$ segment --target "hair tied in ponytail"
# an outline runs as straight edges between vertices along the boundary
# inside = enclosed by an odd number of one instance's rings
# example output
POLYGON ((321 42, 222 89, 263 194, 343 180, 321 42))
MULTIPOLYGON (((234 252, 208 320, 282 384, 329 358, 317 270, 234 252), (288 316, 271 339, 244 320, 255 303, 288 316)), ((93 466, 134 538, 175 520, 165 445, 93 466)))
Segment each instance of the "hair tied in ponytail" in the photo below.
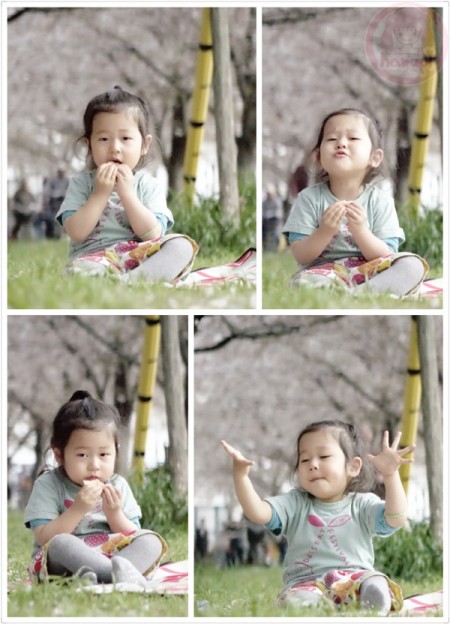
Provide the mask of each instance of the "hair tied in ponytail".
POLYGON ((89 392, 82 390, 76 390, 72 395, 69 400, 70 402, 73 401, 82 400, 87 398, 91 398, 91 396, 89 392))

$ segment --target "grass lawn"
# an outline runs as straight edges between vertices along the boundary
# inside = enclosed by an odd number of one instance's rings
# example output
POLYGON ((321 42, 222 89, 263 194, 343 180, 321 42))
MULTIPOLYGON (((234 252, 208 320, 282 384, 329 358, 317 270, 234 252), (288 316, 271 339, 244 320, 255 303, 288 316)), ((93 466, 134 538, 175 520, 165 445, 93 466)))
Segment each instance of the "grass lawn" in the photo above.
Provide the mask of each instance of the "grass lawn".
MULTIPOLYGON (((86 591, 76 592, 76 581, 62 585, 57 582, 30 587, 24 584, 27 574, 26 570, 29 563, 32 543, 31 532, 23 526, 23 513, 11 510, 8 514, 8 582, 10 589, 8 597, 8 617, 46 618, 55 617, 87 617, 91 618, 120 617, 188 617, 188 596, 163 596, 152 594, 118 592, 105 595, 97 595, 86 591)), ((167 538, 169 553, 165 561, 183 560, 187 558, 187 537, 185 533, 175 533, 167 538)))
MULTIPOLYGON (((280 253, 263 253, 263 296, 262 305, 264 309, 406 309, 427 309, 442 308, 443 303, 441 298, 425 300, 406 300, 393 299, 385 295, 379 296, 367 294, 355 297, 338 289, 311 288, 303 286, 289 289, 288 283, 296 267, 295 262, 290 252, 287 250, 280 253)), ((435 271, 427 277, 438 277, 439 273, 435 271)))
MULTIPOLYGON (((256 295, 254 286, 236 283, 207 287, 171 289, 161 284, 145 284, 126 285, 112 278, 98 277, 63 276, 62 272, 67 262, 68 243, 65 239, 57 241, 10 241, 8 247, 8 308, 13 309, 207 309, 246 309, 256 307, 256 295)), ((214 255, 205 256, 200 253, 195 262, 194 269, 219 265, 233 261, 243 253, 244 249, 219 249, 214 255)))
MULTIPOLYGON (((319 617, 335 617, 337 613, 343 617, 361 617, 361 612, 355 607, 348 607, 340 612, 325 604, 315 607, 309 607, 303 610, 292 606, 280 608, 275 605, 275 598, 282 588, 282 571, 280 567, 245 566, 223 569, 207 565, 196 565, 195 576, 195 615, 199 617, 319 617)), ((431 576, 419 582, 403 581, 399 579, 394 579, 401 585, 404 596, 427 593, 442 588, 442 576, 431 576)))

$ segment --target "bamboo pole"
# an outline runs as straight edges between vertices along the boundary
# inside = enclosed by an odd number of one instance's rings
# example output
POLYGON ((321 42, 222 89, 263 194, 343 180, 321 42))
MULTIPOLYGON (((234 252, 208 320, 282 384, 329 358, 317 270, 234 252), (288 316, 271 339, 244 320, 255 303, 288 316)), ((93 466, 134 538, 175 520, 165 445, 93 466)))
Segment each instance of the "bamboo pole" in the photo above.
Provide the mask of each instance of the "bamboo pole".
POLYGON ((204 125, 206 120, 212 79, 213 63, 212 38, 210 8, 203 8, 202 13, 199 48, 197 59, 195 82, 191 107, 192 107, 187 136, 184 164, 184 189, 191 202, 194 196, 199 156, 204 133, 204 125))
POLYGON ((156 380, 157 367, 160 343, 161 328, 160 315, 145 317, 144 343, 142 352, 140 372, 138 387, 137 410, 134 445, 133 466, 137 478, 141 480, 143 478, 145 466, 145 454, 146 442, 150 419, 151 406, 156 380))
MULTIPOLYGON (((421 376, 420 361, 418 341, 418 330, 416 317, 412 317, 409 348, 407 375, 404 394, 404 406, 402 418, 402 435, 400 443, 401 448, 416 443, 416 441, 421 400, 421 376)), ((412 464, 401 464, 399 471, 401 479, 405 492, 408 491, 409 482, 412 464)), ((414 453, 408 453, 404 458, 411 458, 414 453)))
POLYGON ((432 126, 434 103, 436 94, 438 73, 436 44, 434 28, 434 9, 428 8, 426 18, 426 27, 424 41, 422 71, 418 100, 415 131, 413 139, 408 179, 409 197, 408 207, 412 215, 417 218, 419 213, 420 199, 424 169, 429 143, 429 135, 432 126))

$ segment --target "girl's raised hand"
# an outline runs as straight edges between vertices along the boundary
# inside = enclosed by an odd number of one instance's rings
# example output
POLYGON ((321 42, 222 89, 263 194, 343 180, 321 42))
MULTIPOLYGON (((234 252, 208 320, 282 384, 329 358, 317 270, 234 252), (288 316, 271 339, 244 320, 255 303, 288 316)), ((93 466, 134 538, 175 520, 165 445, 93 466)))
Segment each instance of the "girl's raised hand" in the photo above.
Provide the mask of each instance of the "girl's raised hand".
POLYGON ((89 512, 96 504, 102 495, 103 490, 105 486, 99 479, 95 480, 88 480, 83 482, 83 485, 75 498, 73 505, 80 509, 84 513, 89 512))
POLYGON ((224 449, 233 460, 233 467, 235 471, 243 473, 248 474, 250 467, 256 463, 254 461, 246 459, 239 450, 236 449, 227 443, 226 441, 222 440, 221 444, 224 449))
POLYGON ((111 484, 105 484, 102 494, 103 505, 103 509, 106 515, 110 511, 114 511, 118 510, 122 508, 122 496, 120 491, 111 484))
POLYGON ((113 162, 108 162, 98 166, 95 177, 95 192, 99 194, 103 194, 109 196, 113 191, 116 181, 117 172, 118 166, 113 162))
POLYGON ((134 192, 133 188, 134 178, 133 173, 129 166, 125 164, 121 164, 117 167, 116 186, 116 190, 120 197, 123 197, 124 195, 128 195, 134 192))
POLYGON ((400 450, 397 450, 401 437, 402 433, 398 432, 395 437, 391 446, 389 446, 389 432, 385 431, 383 436, 382 451, 377 455, 368 454, 367 458, 384 477, 392 476, 397 471, 401 464, 412 463, 415 459, 403 459, 403 456, 414 450, 415 445, 410 445, 400 450))
POLYGON ((320 224, 319 229, 327 233, 332 235, 336 234, 339 230, 343 221, 346 216, 346 202, 336 202, 328 207, 324 212, 322 216, 320 224))
POLYGON ((346 214, 348 221, 348 227, 351 232, 358 230, 367 226, 367 220, 365 211, 363 207, 357 202, 353 201, 346 202, 346 214))

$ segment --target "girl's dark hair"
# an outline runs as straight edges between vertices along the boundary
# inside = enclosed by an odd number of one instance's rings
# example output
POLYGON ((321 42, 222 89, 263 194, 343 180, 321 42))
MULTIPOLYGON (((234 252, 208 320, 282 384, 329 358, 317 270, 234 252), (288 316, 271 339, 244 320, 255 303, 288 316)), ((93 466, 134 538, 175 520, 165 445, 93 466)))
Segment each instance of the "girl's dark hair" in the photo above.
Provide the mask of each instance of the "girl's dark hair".
MULTIPOLYGON (((381 127, 376 119, 369 113, 359 109, 350 107, 346 107, 329 113, 323 120, 319 131, 317 141, 311 153, 317 157, 323 138, 326 123, 332 118, 339 115, 358 115, 362 117, 367 129, 372 146, 372 150, 383 149, 383 140, 381 127)), ((367 183, 379 176, 385 178, 391 177, 391 172, 385 156, 384 157, 378 167, 372 167, 368 172, 363 183, 367 183)), ((316 174, 317 181, 326 182, 329 180, 328 174, 324 169, 320 168, 316 174)))
MULTIPOLYGON (((103 112, 112 113, 119 112, 126 108, 130 110, 136 122, 143 141, 145 141, 145 136, 153 134, 152 128, 150 111, 144 100, 123 90, 117 85, 108 91, 100 94, 91 99, 86 108, 83 118, 84 133, 76 140, 76 145, 85 140, 90 141, 93 129, 93 121, 96 115, 103 112)), ((146 154, 142 155, 135 169, 139 169, 147 164, 149 157, 149 152, 146 154)), ((91 169, 96 168, 89 153, 87 161, 88 167, 91 169)))
POLYGON ((325 429, 329 429, 335 438, 344 454, 347 463, 356 457, 360 457, 362 461, 361 469, 358 475, 350 480, 347 486, 346 493, 351 492, 369 492, 373 490, 375 484, 374 471, 370 462, 365 461, 366 451, 364 444, 353 425, 339 420, 322 420, 309 425, 300 432, 297 439, 297 459, 294 471, 296 472, 300 464, 299 445, 302 437, 307 434, 325 429))
POLYGON ((70 437, 73 432, 78 429, 84 429, 98 431, 109 425, 114 438, 116 453, 118 453, 119 443, 118 439, 120 427, 120 416, 116 408, 93 398, 88 392, 81 390, 77 390, 66 403, 62 405, 55 417, 52 428, 52 434, 50 444, 52 448, 57 448, 63 454, 64 450, 68 443, 70 437))

